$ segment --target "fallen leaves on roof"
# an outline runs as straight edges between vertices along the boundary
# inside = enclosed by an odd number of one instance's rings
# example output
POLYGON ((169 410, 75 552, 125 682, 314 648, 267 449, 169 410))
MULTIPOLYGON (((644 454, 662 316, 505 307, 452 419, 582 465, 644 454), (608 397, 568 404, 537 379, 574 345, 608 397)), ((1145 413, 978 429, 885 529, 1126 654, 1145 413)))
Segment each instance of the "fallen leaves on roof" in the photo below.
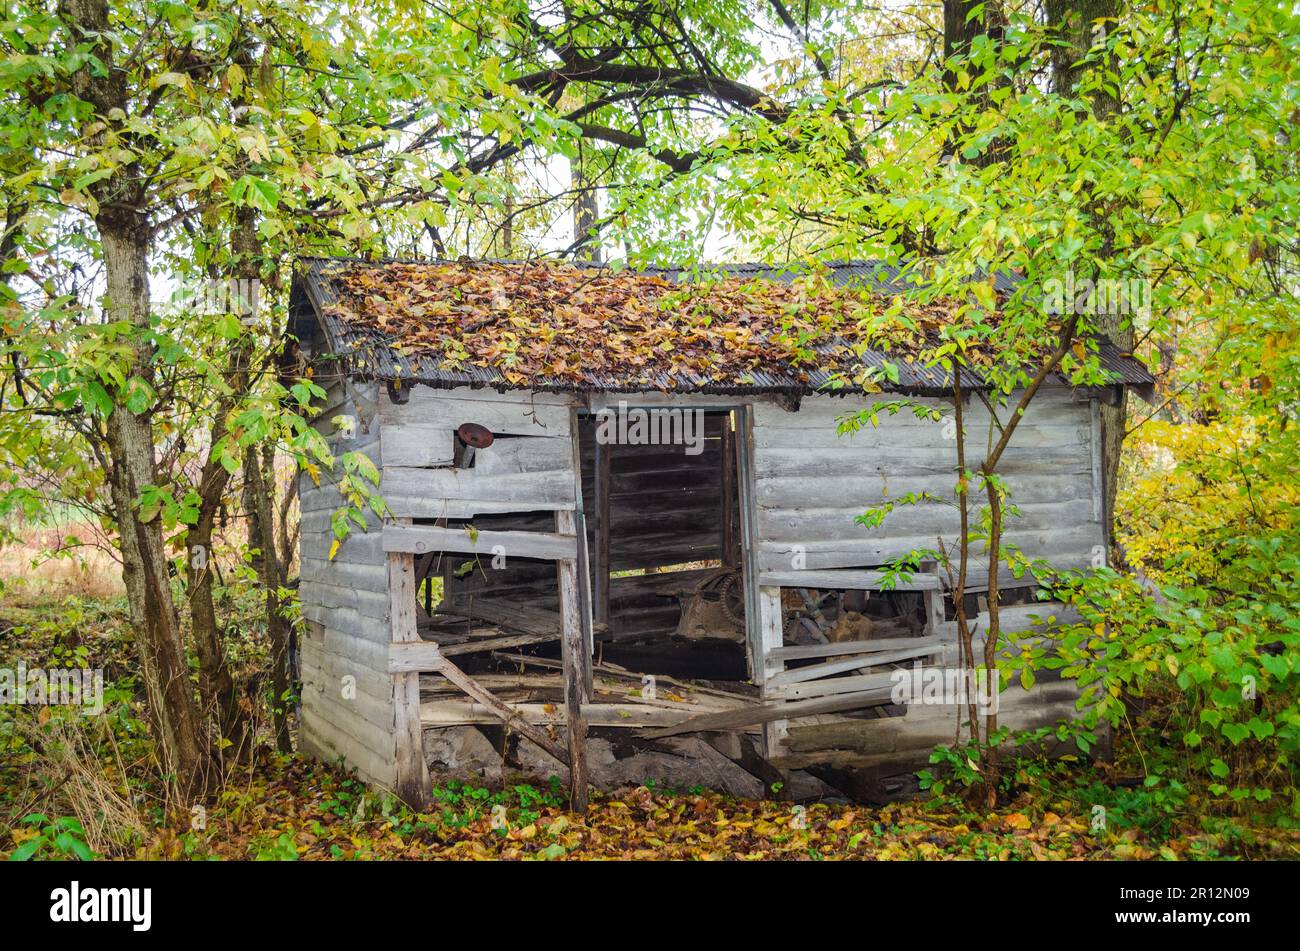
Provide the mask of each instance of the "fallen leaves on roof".
POLYGON ((631 383, 694 376, 719 385, 747 382, 756 369, 804 379, 811 368, 855 374, 857 347, 889 345, 910 354, 937 340, 941 328, 951 320, 951 305, 909 303, 905 315, 896 299, 861 288, 837 286, 821 273, 802 276, 789 283, 766 279, 728 278, 704 283, 678 284, 651 274, 576 266, 557 262, 523 263, 419 263, 349 264, 325 271, 336 298, 332 312, 354 329, 377 331, 388 345, 432 369, 493 368, 510 384, 522 385, 542 379, 575 383, 610 376, 631 383))

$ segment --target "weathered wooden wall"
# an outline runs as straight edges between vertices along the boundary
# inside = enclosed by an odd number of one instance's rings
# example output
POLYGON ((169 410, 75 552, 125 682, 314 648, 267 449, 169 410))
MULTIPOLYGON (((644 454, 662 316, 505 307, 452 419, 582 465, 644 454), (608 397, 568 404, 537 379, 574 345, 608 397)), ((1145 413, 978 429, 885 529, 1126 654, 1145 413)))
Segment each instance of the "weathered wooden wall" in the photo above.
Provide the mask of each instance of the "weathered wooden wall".
MULTIPOLYGON (((334 539, 330 516, 344 504, 336 485, 337 473, 321 472, 318 484, 304 472, 301 476, 300 595, 305 626, 301 640, 302 714, 299 741, 303 751, 329 761, 341 757, 368 781, 392 788, 395 758, 393 680, 387 668, 390 635, 387 556, 383 553, 379 519, 370 515, 365 533, 355 527, 331 560, 329 554, 334 539)), ((321 381, 328 393, 315 424, 338 453, 360 451, 379 466, 381 441, 376 409, 380 396, 373 385, 347 384, 328 377, 321 381), (333 420, 340 415, 356 419, 354 438, 342 439, 333 420)))
MULTIPOLYGON (((950 423, 918 419, 908 410, 885 416, 853 435, 837 435, 835 419, 889 397, 805 397, 796 414, 770 402, 754 404, 753 467, 760 572, 787 571, 796 566, 813 569, 881 566, 917 549, 935 549, 939 539, 953 552, 958 538, 958 513, 952 505, 934 501, 897 506, 877 528, 867 528, 854 520, 867 509, 912 493, 928 492, 950 502, 954 500, 955 443, 950 423)), ((1035 396, 999 467, 1021 516, 1007 519, 1006 542, 1018 545, 1029 558, 1045 558, 1059 568, 1087 567, 1103 546, 1099 477, 1095 464, 1096 441, 1089 402, 1073 402, 1069 389, 1049 387, 1035 396)), ((978 463, 989 443, 990 416, 977 398, 965 406, 968 459, 978 463)), ((921 400, 952 417, 951 401, 921 400)), ((975 587, 985 582, 986 568, 972 564, 975 587)), ((983 498, 975 485, 970 498, 976 507, 983 498)))
POLYGON ((404 404, 395 403, 385 397, 379 406, 383 463, 382 491, 394 516, 418 519, 464 519, 497 513, 573 511, 575 507, 575 477, 572 456, 570 412, 572 396, 524 392, 501 394, 493 390, 443 389, 415 386, 404 404), (478 423, 497 435, 492 446, 477 453, 472 468, 452 467, 456 428, 465 423, 478 423))

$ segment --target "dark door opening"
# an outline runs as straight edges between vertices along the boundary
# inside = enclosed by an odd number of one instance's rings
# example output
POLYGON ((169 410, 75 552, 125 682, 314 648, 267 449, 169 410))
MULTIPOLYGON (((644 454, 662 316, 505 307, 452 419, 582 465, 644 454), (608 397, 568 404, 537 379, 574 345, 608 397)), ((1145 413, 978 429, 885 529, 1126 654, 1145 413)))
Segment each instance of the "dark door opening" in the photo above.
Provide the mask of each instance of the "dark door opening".
POLYGON ((598 660, 648 674, 722 681, 746 680, 745 612, 742 575, 736 459, 735 414, 727 410, 637 408, 621 403, 580 420, 580 442, 593 609, 597 627, 605 626, 596 646, 598 660))

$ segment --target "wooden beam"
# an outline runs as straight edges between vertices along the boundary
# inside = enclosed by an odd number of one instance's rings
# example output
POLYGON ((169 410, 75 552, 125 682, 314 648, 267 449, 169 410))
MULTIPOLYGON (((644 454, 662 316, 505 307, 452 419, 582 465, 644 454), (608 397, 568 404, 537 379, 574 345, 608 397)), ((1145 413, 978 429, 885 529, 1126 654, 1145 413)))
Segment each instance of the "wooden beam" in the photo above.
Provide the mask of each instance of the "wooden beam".
POLYGON ((736 503, 737 491, 736 435, 733 429, 733 413, 728 413, 723 419, 721 446, 721 497, 722 503, 720 541, 723 566, 735 567, 741 564, 739 537, 739 531, 736 522, 738 507, 736 503))
POLYGON ((568 753, 554 742, 546 734, 529 723, 511 707, 497 698, 488 690, 462 671, 445 657, 440 657, 438 663, 433 672, 438 673, 454 684, 486 710, 506 725, 531 741, 562 763, 571 767, 568 753))
POLYGON ((771 651, 772 657, 782 660, 805 659, 836 656, 842 654, 865 653, 903 649, 911 647, 926 648, 932 652, 943 647, 943 638, 937 636, 924 638, 906 637, 884 638, 870 640, 808 645, 782 646, 771 651))
POLYGON ((900 577, 894 576, 892 588, 886 588, 887 576, 885 572, 851 569, 825 569, 815 570, 766 571, 760 574, 760 584, 767 586, 796 587, 823 589, 923 591, 936 590, 941 586, 937 575, 917 571, 910 574, 910 581, 905 581, 900 577))
POLYGON ((886 703, 890 701, 891 687, 864 691, 848 696, 838 696, 793 703, 767 703, 742 707, 729 711, 699 715, 672 726, 644 731, 638 735, 648 739, 653 739, 690 732, 713 731, 732 731, 791 718, 842 712, 886 703))
MULTIPOLYGON (((691 711, 648 706, 640 702, 618 703, 601 702, 582 705, 583 719, 591 726, 602 728, 642 729, 671 726, 690 717, 691 711)), ((427 727, 500 723, 501 717, 478 702, 437 699, 422 703, 422 724, 427 727)), ((508 704, 514 715, 511 723, 525 722, 537 727, 566 725, 566 714, 553 704, 535 702, 508 704)))
POLYGON ((772 687, 777 688, 872 667, 885 665, 932 654, 936 648, 925 644, 900 650, 866 653, 850 659, 818 664, 785 670, 773 676, 769 682, 772 687))
POLYGON ((440 658, 439 645, 433 641, 395 641, 389 644, 388 664, 389 674, 398 674, 417 673, 436 669, 440 658))
MULTIPOLYGON (((397 673, 393 679, 393 687, 396 790, 401 798, 415 809, 423 809, 429 800, 430 781, 423 750, 418 672, 397 673)), ((390 641, 395 644, 413 644, 419 641, 416 618, 417 594, 413 555, 406 553, 389 553, 388 558, 388 584, 390 604, 390 641)))
POLYGON ((761 684, 763 677, 763 653, 760 624, 758 570, 758 534, 755 522, 757 509, 756 482, 753 453, 753 409, 749 405, 735 408, 738 494, 740 517, 742 575, 747 649, 746 654, 747 666, 751 682, 761 684))
MULTIPOLYGON (((780 587, 762 586, 759 590, 760 651, 756 659, 758 675, 755 682, 760 685, 760 695, 765 701, 771 699, 773 689, 772 680, 784 669, 784 661, 773 653, 782 647, 784 642, 783 611, 780 587)), ((784 718, 775 718, 765 722, 763 734, 763 754, 770 759, 782 750, 787 728, 784 718)))
POLYGON ((611 535, 610 512, 610 490, 612 446, 597 440, 595 444, 594 473, 595 499, 594 510, 596 519, 595 534, 595 557, 593 569, 593 588, 594 618, 597 623, 608 624, 610 605, 610 545, 611 535))
POLYGON ((577 558, 577 541, 574 535, 519 531, 489 531, 471 532, 464 528, 443 528, 431 526, 408 526, 386 525, 383 530, 384 550, 390 552, 412 552, 418 554, 441 551, 478 554, 491 556, 497 553, 497 549, 507 557, 533 558, 556 560, 577 558))
POLYGON ((577 557, 556 562, 561 624, 561 659, 564 666, 563 673, 570 774, 570 808, 577 813, 585 813, 588 805, 588 781, 585 748, 587 725, 582 709, 582 704, 590 702, 592 687, 591 658, 594 642, 589 566, 586 556, 585 522, 583 512, 580 432, 576 405, 570 405, 569 414, 574 510, 558 511, 555 516, 556 532, 574 536, 577 541, 577 557))
POLYGON ((547 642, 559 639, 559 631, 552 633, 530 633, 484 638, 443 646, 439 651, 444 656, 457 656, 467 654, 501 650, 547 642))
POLYGON ((795 701, 850 693, 855 694, 882 688, 887 696, 892 690, 896 672, 886 672, 853 676, 839 677, 786 685, 774 685, 768 693, 773 698, 795 701))

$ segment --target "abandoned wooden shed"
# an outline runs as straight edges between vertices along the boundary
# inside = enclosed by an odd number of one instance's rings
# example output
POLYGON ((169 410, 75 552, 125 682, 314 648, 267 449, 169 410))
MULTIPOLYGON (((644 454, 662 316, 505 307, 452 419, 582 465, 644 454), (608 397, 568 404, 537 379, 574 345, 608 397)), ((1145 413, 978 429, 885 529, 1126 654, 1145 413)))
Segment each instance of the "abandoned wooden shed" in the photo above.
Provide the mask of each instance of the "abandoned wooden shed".
MULTIPOLYGON (((896 703, 897 670, 958 665, 949 576, 933 564, 899 575, 890 566, 917 550, 954 550, 958 542, 953 493, 952 387, 945 370, 910 361, 907 338, 889 353, 845 340, 845 327, 898 290, 896 271, 880 264, 834 264, 805 279, 762 268, 728 268, 723 279, 699 284, 676 272, 628 273, 550 263, 386 263, 310 260, 301 265, 292 293, 293 331, 325 395, 315 422, 337 453, 360 453, 374 463, 387 512, 335 539, 350 471, 301 476, 302 747, 420 803, 430 787, 423 732, 475 723, 533 744, 571 768, 577 796, 585 797, 584 737, 617 730, 648 739, 695 732, 761 777, 817 765, 906 772, 956 734, 961 707, 896 703), (842 436, 837 421, 904 395, 937 417, 887 413, 842 436), (927 493, 875 522, 858 516, 910 493, 927 493)), ((1123 385, 1148 391, 1153 380, 1140 363, 1099 341, 1099 356, 1114 385, 1085 391, 1054 375, 1035 398, 1000 468, 1021 514, 1008 525, 1008 541, 1055 570, 1094 566, 1105 554, 1099 403, 1123 385)), ((1001 694, 1002 722, 1016 728, 1052 723, 1074 713, 1074 684, 1057 681, 1001 694)), ((1040 571, 1002 580, 1003 630, 1025 630, 1063 607, 1036 600, 1040 571)), ((964 404, 967 433, 986 433, 996 405, 981 398, 964 404)), ((967 588, 969 611, 984 610, 979 566, 967 588)), ((925 334, 942 313, 916 315, 913 333, 925 334)))

